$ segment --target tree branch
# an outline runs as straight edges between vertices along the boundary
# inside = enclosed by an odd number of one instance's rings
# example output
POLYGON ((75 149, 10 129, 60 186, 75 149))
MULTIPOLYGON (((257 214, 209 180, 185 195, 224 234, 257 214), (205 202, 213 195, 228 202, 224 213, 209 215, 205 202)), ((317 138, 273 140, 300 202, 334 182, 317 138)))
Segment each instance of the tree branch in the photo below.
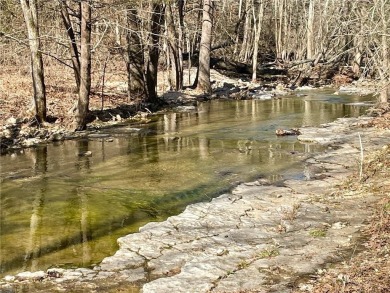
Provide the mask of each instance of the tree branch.
MULTIPOLYGON (((29 44, 17 38, 0 31, 0 37, 4 37, 5 38, 10 39, 24 46, 29 47, 29 44)), ((62 60, 58 57, 51 54, 51 53, 40 50, 39 51, 40 53, 46 56, 48 56, 54 59, 60 63, 70 68, 74 68, 73 67, 62 60)))

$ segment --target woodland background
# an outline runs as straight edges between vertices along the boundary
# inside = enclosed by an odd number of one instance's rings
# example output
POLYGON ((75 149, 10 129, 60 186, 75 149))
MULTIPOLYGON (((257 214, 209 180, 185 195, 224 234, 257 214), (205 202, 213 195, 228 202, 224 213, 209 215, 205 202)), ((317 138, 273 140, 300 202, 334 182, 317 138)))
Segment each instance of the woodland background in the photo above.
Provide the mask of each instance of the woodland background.
POLYGON ((170 90, 179 90, 192 85, 200 94, 211 94, 210 67, 229 70, 244 75, 255 82, 261 82, 264 69, 283 70, 289 77, 286 86, 292 87, 310 83, 314 79, 333 82, 341 75, 344 82, 356 79, 370 79, 376 81, 380 102, 385 103, 389 100, 390 60, 390 0, 205 0, 201 1, 183 0, 136 1, 112 0, 99 1, 61 0, 1 0, 0 54, 2 94, 0 119, 12 116, 33 117, 40 124, 54 117, 72 121, 71 126, 76 130, 84 130, 89 120, 90 104, 94 99, 101 104, 101 108, 115 100, 119 103, 142 102, 153 106, 159 104, 158 92, 170 90), (184 72, 194 66, 199 69, 194 85, 184 78, 184 72), (122 92, 111 95, 106 86, 114 83, 126 85, 122 92), (167 84, 158 89, 157 75, 162 72, 167 75, 167 84))

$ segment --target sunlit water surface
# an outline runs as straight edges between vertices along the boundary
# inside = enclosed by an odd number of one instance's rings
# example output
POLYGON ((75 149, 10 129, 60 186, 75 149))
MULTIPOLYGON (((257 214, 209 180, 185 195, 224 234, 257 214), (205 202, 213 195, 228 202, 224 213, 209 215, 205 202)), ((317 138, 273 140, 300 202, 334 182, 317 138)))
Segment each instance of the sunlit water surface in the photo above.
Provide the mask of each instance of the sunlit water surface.
POLYGON ((16 155, 7 154, 1 157, 1 181, 0 272, 2 276, 28 270, 34 271, 54 267, 90 266, 97 263, 117 250, 116 238, 137 231, 139 227, 151 221, 160 221, 183 210, 190 203, 209 200, 228 190, 237 183, 263 177, 276 181, 285 178, 301 178, 302 160, 307 153, 319 151, 319 146, 299 143, 295 137, 275 137, 275 129, 318 125, 342 117, 359 116, 367 107, 353 104, 371 100, 367 97, 331 95, 329 91, 317 91, 304 96, 265 101, 218 101, 199 103, 197 112, 187 113, 171 113, 159 115, 146 125, 126 125, 94 133, 87 139, 63 142, 26 150, 16 155), (92 157, 82 157, 78 155, 87 151, 92 151, 92 157))

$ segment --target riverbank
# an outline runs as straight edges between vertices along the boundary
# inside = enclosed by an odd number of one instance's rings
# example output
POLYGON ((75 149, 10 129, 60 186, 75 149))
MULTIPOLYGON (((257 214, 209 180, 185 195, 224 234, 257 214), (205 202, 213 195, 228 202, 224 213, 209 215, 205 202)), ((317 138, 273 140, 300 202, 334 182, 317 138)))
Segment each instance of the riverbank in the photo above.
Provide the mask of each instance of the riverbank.
MULTIPOLYGON (((85 132, 73 132, 72 127, 72 121, 74 106, 77 96, 69 85, 71 77, 67 76, 64 81, 62 76, 55 74, 52 78, 53 84, 48 84, 48 122, 39 126, 30 111, 31 93, 27 90, 30 77, 29 75, 17 75, 18 72, 8 71, 3 85, 5 98, 1 101, 2 107, 0 114, 0 153, 13 152, 43 144, 84 137, 90 133, 97 132, 101 129, 122 123, 133 122, 141 124, 150 122, 149 117, 160 111, 192 111, 196 106, 198 102, 212 99, 227 100, 225 99, 242 100, 254 99, 259 100, 278 99, 284 96, 292 95, 298 91, 316 89, 315 87, 292 88, 286 83, 275 81, 261 81, 254 83, 247 77, 243 76, 242 79, 228 76, 212 69, 211 76, 213 94, 209 97, 201 95, 189 87, 180 92, 166 91, 166 74, 159 75, 159 84, 160 106, 158 107, 146 104, 136 99, 130 100, 125 93, 128 85, 112 77, 113 81, 107 81, 103 94, 99 93, 99 89, 95 88, 90 98, 90 122, 85 132), (65 84, 60 88, 58 84, 65 84)), ((369 95, 374 93, 376 86, 373 81, 363 80, 346 85, 337 85, 334 93, 335 97, 340 94, 369 95)), ((193 80, 196 74, 196 69, 186 73, 185 80, 193 80)))
MULTIPOLYGON (((358 252, 364 250, 363 244, 367 236, 361 235, 381 198, 369 186, 365 189, 356 188, 362 182, 364 187, 373 177, 368 164, 363 164, 363 178, 359 179, 359 168, 362 145, 364 158, 370 159, 369 154, 381 151, 387 159, 390 130, 370 127, 374 124, 381 125, 378 121, 367 117, 361 118, 341 119, 318 128, 302 128, 299 139, 323 143, 328 146, 327 151, 309 159, 301 169, 307 180, 287 180, 275 186, 264 180, 241 184, 230 193, 224 194, 208 203, 201 203, 189 206, 182 214, 172 217, 161 223, 149 223, 138 232, 119 239, 120 248, 116 254, 103 260, 101 264, 91 269, 77 269, 73 270, 51 269, 45 272, 24 273, 4 278, 1 284, 3 292, 17 292, 27 287, 32 292, 70 290, 74 292, 117 292, 124 289, 128 292, 141 286, 144 292, 289 292, 294 288, 310 291, 314 285, 304 283, 309 278, 325 274, 327 267, 343 260, 348 260, 358 252)), ((381 171, 374 174, 383 173, 386 166, 384 162, 381 171)), ((386 186, 386 181, 380 181, 386 186)))

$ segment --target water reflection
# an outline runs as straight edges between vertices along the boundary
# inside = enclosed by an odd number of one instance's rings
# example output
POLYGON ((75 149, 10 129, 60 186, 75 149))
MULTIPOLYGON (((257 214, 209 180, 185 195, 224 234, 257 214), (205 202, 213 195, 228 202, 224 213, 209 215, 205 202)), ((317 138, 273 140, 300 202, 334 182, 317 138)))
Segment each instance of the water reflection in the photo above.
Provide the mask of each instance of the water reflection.
MULTIPOLYGON (((293 98, 263 102, 257 101, 208 102, 199 104, 197 113, 169 113, 156 117, 155 121, 146 126, 129 125, 108 130, 105 136, 67 142, 28 150, 17 156, 6 155, 1 157, 0 261, 1 274, 8 274, 23 270, 45 269, 50 266, 87 266, 98 261, 117 250, 116 239, 125 234, 137 231, 139 227, 150 221, 157 221, 179 212, 190 203, 209 199, 225 191, 238 182, 262 176, 266 176, 275 181, 295 174, 292 167, 306 153, 316 151, 317 146, 298 143, 294 137, 279 138, 274 135, 275 129, 314 125, 331 121, 338 117, 359 115, 363 108, 350 105, 337 104, 320 93, 303 99, 293 98)), ((362 99, 354 97, 350 99, 344 98, 346 103, 362 99)))
MULTIPOLYGON (((77 170, 80 171, 84 170, 89 171, 90 171, 91 161, 90 163, 90 158, 92 155, 92 151, 89 150, 89 140, 85 139, 81 139, 76 141, 76 145, 78 152, 78 159, 75 165, 77 170)), ((103 153, 102 159, 104 160, 104 148, 102 149, 103 153)))
POLYGON ((33 171, 35 175, 39 175, 43 177, 40 184, 37 188, 32 204, 32 210, 30 220, 29 236, 27 240, 27 245, 25 254, 24 259, 23 270, 27 270, 34 271, 38 270, 38 260, 41 254, 42 243, 41 242, 40 231, 42 230, 43 220, 43 211, 45 198, 47 191, 47 180, 46 176, 48 162, 47 161, 47 146, 45 146, 37 149, 35 153, 34 166, 33 171))
POLYGON ((89 217, 88 198, 85 192, 84 192, 79 187, 78 191, 77 189, 80 202, 80 238, 80 242, 82 245, 82 265, 85 266, 90 265, 91 259, 91 251, 90 242, 92 239, 91 231, 89 225, 89 217))

